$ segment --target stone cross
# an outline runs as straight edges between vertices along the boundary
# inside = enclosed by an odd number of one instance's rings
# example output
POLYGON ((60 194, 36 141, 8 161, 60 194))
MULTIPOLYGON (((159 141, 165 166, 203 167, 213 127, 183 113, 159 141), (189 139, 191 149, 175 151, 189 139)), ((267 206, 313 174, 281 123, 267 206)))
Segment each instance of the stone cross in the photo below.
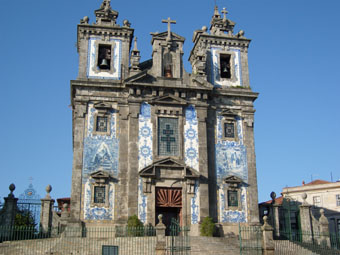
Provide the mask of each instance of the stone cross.
POLYGON ((170 40, 171 36, 171 23, 174 24, 176 24, 176 21, 175 20, 171 20, 169 16, 168 19, 164 20, 162 20, 162 23, 168 23, 168 38, 166 39, 170 40))
POLYGON ((225 9, 227 8, 222 8, 224 9, 220 12, 223 13, 223 19, 226 20, 226 14, 229 12, 225 9))

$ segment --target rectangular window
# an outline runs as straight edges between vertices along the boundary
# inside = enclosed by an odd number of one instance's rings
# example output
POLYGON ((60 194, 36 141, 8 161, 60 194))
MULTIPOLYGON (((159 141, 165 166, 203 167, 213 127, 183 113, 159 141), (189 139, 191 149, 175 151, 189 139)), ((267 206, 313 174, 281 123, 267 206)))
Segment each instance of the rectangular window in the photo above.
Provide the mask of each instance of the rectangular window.
POLYGON ((235 138, 235 127, 234 123, 224 123, 224 136, 227 138, 235 138))
POLYGON ((94 203, 105 203, 105 186, 95 186, 94 189, 94 203))
POLYGON ((100 44, 99 46, 98 53, 98 60, 97 65, 99 69, 106 70, 110 70, 111 66, 111 45, 104 45, 100 44))
POLYGON ((230 190, 228 192, 228 206, 231 207, 238 207, 238 191, 230 190))
POLYGON ((179 154, 179 145, 178 124, 178 120, 177 118, 173 118, 159 117, 158 120, 158 155, 163 156, 178 156, 179 154))
POLYGON ((320 207, 321 205, 321 201, 320 196, 313 196, 313 205, 316 207, 320 207))
POLYGON ((221 78, 225 78, 230 79, 231 77, 231 67, 230 62, 231 56, 227 54, 220 54, 220 70, 221 78))
POLYGON ((96 121, 96 132, 107 132, 107 122, 108 118, 105 116, 97 116, 96 121))
POLYGON ((337 194, 336 197, 336 205, 339 206, 340 206, 340 194, 337 194))
POLYGON ((118 246, 114 246, 104 245, 102 247, 102 255, 116 255, 120 254, 118 252, 118 246))

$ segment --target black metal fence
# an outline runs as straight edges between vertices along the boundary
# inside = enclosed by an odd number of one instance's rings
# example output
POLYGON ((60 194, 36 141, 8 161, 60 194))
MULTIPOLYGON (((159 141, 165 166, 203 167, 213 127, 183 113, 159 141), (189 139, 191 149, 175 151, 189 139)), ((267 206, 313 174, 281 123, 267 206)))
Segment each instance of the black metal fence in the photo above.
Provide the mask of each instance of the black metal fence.
POLYGON ((240 254, 243 255, 262 255, 262 231, 260 226, 243 226, 239 225, 239 234, 240 250, 240 254))
POLYGON ((292 255, 299 254, 303 255, 324 254, 330 255, 333 254, 340 254, 339 246, 340 240, 335 234, 328 234, 297 231, 299 232, 284 232, 280 231, 280 236, 275 238, 275 254, 280 255, 292 255))

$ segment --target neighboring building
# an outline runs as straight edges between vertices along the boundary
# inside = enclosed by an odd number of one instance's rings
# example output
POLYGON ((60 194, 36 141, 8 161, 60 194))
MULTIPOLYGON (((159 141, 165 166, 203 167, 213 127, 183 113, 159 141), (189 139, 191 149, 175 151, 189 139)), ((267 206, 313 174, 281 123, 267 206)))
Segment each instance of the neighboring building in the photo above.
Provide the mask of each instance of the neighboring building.
POLYGON ((324 209, 327 218, 329 222, 329 228, 331 233, 336 233, 340 234, 340 182, 330 182, 322 180, 316 180, 306 184, 304 183, 300 186, 283 188, 283 190, 280 197, 259 204, 260 219, 265 215, 272 215, 273 210, 273 205, 277 206, 279 211, 279 221, 280 229, 283 229, 287 224, 287 216, 285 216, 285 212, 287 212, 287 206, 289 206, 290 216, 290 221, 291 229, 295 230, 299 230, 299 206, 305 203, 311 205, 311 213, 317 220, 320 216, 320 209, 324 209))
POLYGON ((306 202, 311 205, 313 205, 312 210, 314 215, 318 216, 321 208, 325 209, 325 216, 328 218, 331 232, 336 232, 340 233, 340 182, 330 182, 322 180, 316 180, 306 184, 305 185, 304 181, 302 186, 293 187, 289 187, 283 188, 282 194, 284 198, 290 198, 303 204, 302 194, 307 194, 306 202))
POLYGON ((79 75, 77 79, 71 81, 71 100, 73 112, 73 165, 71 203, 71 220, 91 224, 125 224, 129 216, 136 214, 143 223, 157 224, 157 214, 163 214, 166 226, 173 217, 184 225, 197 226, 204 217, 209 216, 223 225, 224 231, 232 231, 240 223, 249 224, 258 223, 258 207, 256 169, 254 145, 254 112, 253 103, 259 94, 250 90, 247 53, 250 40, 245 38, 242 30, 234 35, 235 23, 225 17, 228 12, 224 8, 222 18, 216 6, 211 22, 210 31, 205 27, 194 32, 193 38, 194 46, 189 55, 193 73, 186 73, 183 64, 183 46, 185 39, 171 31, 170 25, 176 23, 169 18, 161 22, 167 23, 167 32, 151 33, 152 59, 140 63, 140 52, 133 37, 134 31, 126 19, 121 26, 116 23, 118 12, 111 9, 110 0, 104 0, 100 8, 95 11, 96 21, 90 25, 88 16, 83 18, 78 26, 79 75))

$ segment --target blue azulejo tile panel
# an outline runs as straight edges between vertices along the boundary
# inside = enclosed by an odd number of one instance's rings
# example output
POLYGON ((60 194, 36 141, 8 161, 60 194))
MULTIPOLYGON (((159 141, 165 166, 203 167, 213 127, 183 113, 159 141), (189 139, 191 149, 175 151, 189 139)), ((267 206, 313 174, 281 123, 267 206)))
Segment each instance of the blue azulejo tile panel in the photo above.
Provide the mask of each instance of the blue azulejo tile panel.
POLYGON ((195 181, 194 192, 194 196, 191 200, 191 224, 198 224, 199 222, 200 216, 200 212, 199 207, 200 209, 199 203, 200 205, 199 196, 199 181, 197 180, 195 181))
POLYGON ((83 163, 83 183, 85 183, 90 176, 91 173, 101 170, 108 172, 111 176, 116 177, 118 176, 119 144, 119 140, 116 136, 117 118, 117 113, 115 110, 111 110, 111 113, 109 118, 110 124, 110 131, 108 135, 102 134, 96 134, 93 129, 94 127, 94 117, 97 111, 93 106, 93 104, 89 104, 87 124, 86 133, 84 140, 83 163))
POLYGON ((239 49, 230 47, 226 51, 222 48, 217 47, 213 47, 212 49, 211 47, 211 54, 210 65, 211 65, 209 77, 210 77, 210 82, 216 87, 223 87, 242 86, 243 84, 242 78, 241 57, 241 53, 239 49), (231 61, 230 65, 233 65, 233 68, 231 69, 232 73, 232 77, 229 79, 222 79, 220 76, 220 54, 230 54, 231 56, 231 61))
POLYGON ((220 210, 220 221, 222 222, 237 223, 243 223, 247 222, 247 201, 246 203, 247 190, 245 187, 241 187, 241 198, 239 202, 241 203, 241 210, 228 210, 226 207, 225 209, 226 205, 227 194, 225 194, 222 184, 219 188, 219 192, 220 210))
POLYGON ((113 220, 114 218, 114 184, 110 182, 108 196, 109 202, 109 206, 105 207, 91 206, 91 201, 92 197, 91 190, 91 180, 88 180, 85 184, 85 189, 84 187, 85 192, 84 199, 84 219, 87 220, 113 220))
MULTIPOLYGON (((197 113, 195 108, 193 105, 189 105, 185 110, 185 114, 184 137, 184 148, 185 164, 198 171, 199 171, 199 153, 198 130, 197 113)), ((195 181, 194 196, 191 200, 191 224, 197 224, 199 219, 199 201, 200 203, 199 196, 199 181, 195 181)))
POLYGON ((121 58, 122 44, 121 40, 114 39, 110 39, 109 42, 114 44, 113 45, 113 72, 109 72, 105 70, 100 70, 96 62, 96 55, 98 50, 97 47, 96 41, 101 41, 101 37, 91 37, 90 36, 88 45, 87 68, 87 77, 89 78, 106 79, 114 79, 119 80, 121 76, 121 58))
MULTIPOLYGON (((139 128, 138 141, 139 151, 138 155, 139 171, 149 165, 153 163, 153 149, 152 144, 153 135, 151 119, 151 107, 148 103, 144 102, 141 105, 139 117, 139 128)), ((144 223, 146 223, 147 201, 147 197, 143 193, 143 183, 141 178, 139 179, 138 196, 138 215, 140 220, 144 223)))
POLYGON ((186 165, 187 165, 193 168, 198 171, 199 171, 199 164, 198 157, 199 159, 198 136, 198 126, 196 110, 194 106, 190 105, 185 110, 185 115, 184 136, 184 143, 185 161, 186 165))
POLYGON ((240 117, 236 117, 238 141, 231 141, 223 139, 222 127, 223 123, 223 117, 219 115, 219 112, 217 112, 216 136, 215 153, 216 167, 216 171, 217 179, 221 180, 226 177, 232 175, 237 176, 243 180, 243 181, 247 182, 248 178, 247 156, 246 152, 246 148, 243 143, 243 134, 242 121, 240 117))
POLYGON ((222 127, 224 119, 220 114, 220 111, 217 111, 216 134, 215 154, 216 169, 217 183, 219 187, 220 218, 221 222, 247 222, 247 211, 246 196, 247 188, 242 185, 241 192, 241 210, 228 210, 225 208, 226 200, 226 194, 224 194, 224 178, 231 176, 236 176, 243 180, 244 186, 248 181, 247 152, 243 140, 243 131, 242 120, 239 116, 235 118, 237 129, 238 140, 232 141, 223 139, 223 132, 222 127))

